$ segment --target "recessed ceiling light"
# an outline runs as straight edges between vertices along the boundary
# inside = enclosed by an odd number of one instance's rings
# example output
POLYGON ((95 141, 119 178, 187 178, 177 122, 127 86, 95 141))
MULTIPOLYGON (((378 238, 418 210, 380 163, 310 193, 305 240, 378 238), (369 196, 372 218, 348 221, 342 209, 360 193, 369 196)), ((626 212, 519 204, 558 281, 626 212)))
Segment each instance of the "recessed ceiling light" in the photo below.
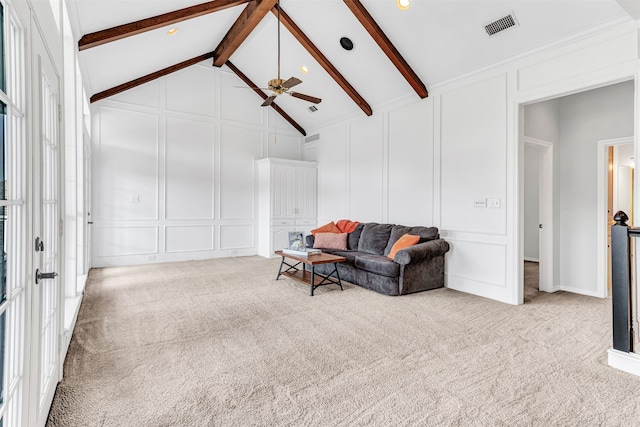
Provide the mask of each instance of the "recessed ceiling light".
POLYGON ((352 41, 347 37, 342 37, 340 40, 340 44, 344 49, 349 51, 353 49, 354 47, 354 45, 352 41))
POLYGON ((308 74, 309 72, 309 68, 304 65, 303 64, 300 68, 301 70, 304 74, 308 74))
POLYGON ((178 28, 172 28, 166 33, 169 35, 173 35, 177 33, 178 32, 178 28))
POLYGON ((410 6, 410 0, 397 0, 397 7, 402 10, 408 10, 410 6))

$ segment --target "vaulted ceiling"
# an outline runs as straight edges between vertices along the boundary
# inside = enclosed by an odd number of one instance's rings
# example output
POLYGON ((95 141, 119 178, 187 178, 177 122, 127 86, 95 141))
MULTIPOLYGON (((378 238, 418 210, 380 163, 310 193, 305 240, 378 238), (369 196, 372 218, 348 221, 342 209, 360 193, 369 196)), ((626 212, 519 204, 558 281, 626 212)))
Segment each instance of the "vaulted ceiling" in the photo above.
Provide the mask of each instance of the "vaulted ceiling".
MULTIPOLYGON (((579 35, 598 27, 633 19, 625 0, 523 0, 501 1, 469 0, 413 0, 408 11, 399 10, 395 0, 281 0, 281 78, 297 77, 303 81, 294 90, 322 98, 315 113, 308 112, 309 102, 287 96, 276 97, 277 109, 301 132, 353 115, 371 115, 380 106, 406 97, 425 98, 431 87, 569 37, 579 35), (484 25, 513 12, 519 25, 493 37, 485 34, 484 25), (342 48, 339 41, 344 35, 352 40, 355 46, 350 52, 342 48), (308 67, 308 75, 300 70, 301 65, 308 67)), ((86 88, 93 101, 105 98, 123 88, 199 62, 233 71, 239 76, 238 85, 266 86, 277 74, 277 20, 275 0, 98 0, 70 0, 69 7, 72 27, 77 38, 81 70, 86 82, 86 88), (170 37, 166 31, 176 27, 179 31, 170 37)), ((252 93, 258 106, 269 92, 252 93)))

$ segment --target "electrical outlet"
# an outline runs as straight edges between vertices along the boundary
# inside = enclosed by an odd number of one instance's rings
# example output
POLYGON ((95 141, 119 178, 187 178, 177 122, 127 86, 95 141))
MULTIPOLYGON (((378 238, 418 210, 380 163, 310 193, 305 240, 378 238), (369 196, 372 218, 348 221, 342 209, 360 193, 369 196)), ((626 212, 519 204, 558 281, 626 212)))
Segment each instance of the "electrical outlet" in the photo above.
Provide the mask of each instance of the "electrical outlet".
POLYGON ((156 258, 156 256, 154 255, 149 255, 148 257, 147 255, 147 260, 155 260, 156 258))
POLYGON ((501 206, 501 199, 497 198, 492 198, 494 199, 489 199, 489 207, 492 208, 500 208, 501 206))
POLYGON ((130 202, 133 203, 139 203, 140 199, 140 196, 138 195, 132 195, 134 194, 130 195, 130 202))

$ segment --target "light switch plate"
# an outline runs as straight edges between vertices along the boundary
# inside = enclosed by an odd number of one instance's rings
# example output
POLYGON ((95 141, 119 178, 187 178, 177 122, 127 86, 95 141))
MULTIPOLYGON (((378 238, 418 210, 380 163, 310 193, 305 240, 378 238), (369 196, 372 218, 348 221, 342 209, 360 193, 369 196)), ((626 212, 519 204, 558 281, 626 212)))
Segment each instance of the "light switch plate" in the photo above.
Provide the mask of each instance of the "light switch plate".
POLYGON ((479 208, 486 208, 487 206, 487 199, 485 198, 478 198, 474 200, 474 207, 479 208))

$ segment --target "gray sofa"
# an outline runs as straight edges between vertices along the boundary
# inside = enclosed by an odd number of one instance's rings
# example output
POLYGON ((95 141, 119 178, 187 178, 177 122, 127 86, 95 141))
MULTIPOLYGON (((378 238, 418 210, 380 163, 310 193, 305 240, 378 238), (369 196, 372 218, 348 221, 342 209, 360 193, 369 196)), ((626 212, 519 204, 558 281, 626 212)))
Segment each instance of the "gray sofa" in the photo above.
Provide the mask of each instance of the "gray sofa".
MULTIPOLYGON (((437 227, 408 226, 372 223, 361 223, 347 237, 347 251, 322 248, 323 252, 344 256, 346 261, 337 265, 340 279, 386 295, 401 295, 443 287, 445 254, 449 249, 449 243, 439 238, 437 227), (406 233, 420 236, 420 241, 416 245, 400 250, 393 260, 387 257, 396 241, 406 233)), ((329 274, 333 269, 333 264, 315 265, 315 271, 322 274, 329 274)), ((312 234, 306 237, 307 247, 313 247, 315 239, 312 234)))

